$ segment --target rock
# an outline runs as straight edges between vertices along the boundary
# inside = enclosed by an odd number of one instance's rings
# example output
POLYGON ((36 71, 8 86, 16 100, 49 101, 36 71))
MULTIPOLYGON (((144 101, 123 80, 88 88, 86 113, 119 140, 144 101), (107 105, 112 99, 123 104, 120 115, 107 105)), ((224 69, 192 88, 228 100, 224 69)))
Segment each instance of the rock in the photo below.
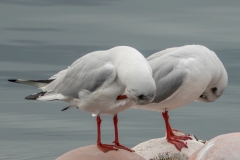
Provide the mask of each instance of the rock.
POLYGON ((148 160, 173 160, 186 160, 198 149, 205 144, 202 143, 195 139, 195 137, 193 136, 191 136, 193 140, 190 140, 184 141, 188 143, 187 144, 188 148, 183 148, 180 153, 180 151, 176 149, 174 145, 168 142, 167 141, 165 137, 163 138, 154 139, 141 143, 136 146, 132 148, 138 154, 148 160))
POLYGON ((231 133, 218 136, 214 138, 209 141, 203 146, 198 149, 189 159, 190 160, 221 160, 239 160, 240 158, 240 132, 236 132, 238 133, 231 133))
POLYGON ((91 146, 80 147, 82 148, 75 149, 64 154, 56 159, 57 160, 145 160, 144 158, 135 153, 120 149, 117 151, 110 151, 106 153, 100 151, 96 145, 89 145, 91 146))

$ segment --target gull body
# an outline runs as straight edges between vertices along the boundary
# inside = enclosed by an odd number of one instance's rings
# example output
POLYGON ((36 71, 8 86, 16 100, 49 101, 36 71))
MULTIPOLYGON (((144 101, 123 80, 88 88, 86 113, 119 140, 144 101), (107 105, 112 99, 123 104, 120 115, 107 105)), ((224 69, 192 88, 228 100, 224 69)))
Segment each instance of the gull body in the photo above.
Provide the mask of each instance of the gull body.
POLYGON ((134 108, 138 108, 161 112, 165 121, 167 135, 166 137, 169 142, 174 144, 177 149, 181 150, 182 148, 187 146, 182 140, 192 139, 187 136, 177 136, 173 134, 169 121, 168 111, 177 108, 184 106, 194 101, 213 102, 219 98, 222 94, 227 86, 228 80, 228 76, 225 68, 220 60, 214 52, 203 46, 199 45, 188 45, 186 46, 171 48, 155 53, 147 58, 147 59, 151 66, 153 71, 153 76, 156 83, 157 89, 156 96, 152 103, 147 105, 138 106, 134 106, 134 108))
MULTIPOLYGON (((115 132, 117 132, 117 114, 125 110, 134 104, 142 105, 150 103, 154 99, 156 91, 156 86, 152 75, 152 71, 150 65, 139 51, 131 47, 125 46, 119 46, 108 50, 92 52, 80 58, 74 62, 67 69, 63 70, 49 78, 48 80, 32 80, 12 79, 8 81, 24 84, 35 86, 41 89, 42 92, 27 96, 26 99, 31 100, 49 101, 58 100, 67 102, 71 105, 63 110, 75 107, 91 113, 97 115, 98 135, 100 135, 100 122, 101 124, 100 114, 114 115, 115 132)), ((98 139, 98 146, 103 152, 114 149, 113 146, 101 144, 100 136, 98 139)), ((118 143, 118 135, 116 140, 115 138, 115 142, 118 143)), ((121 146, 124 149, 128 149, 121 146)))
POLYGON ((147 58, 147 59, 151 66, 153 71, 153 76, 156 83, 157 89, 156 96, 151 104, 139 106, 134 107, 139 108, 162 112, 167 111, 184 106, 192 102, 197 101, 208 102, 212 102, 216 100, 221 96, 225 89, 227 85, 228 81, 228 76, 225 68, 220 60, 214 52, 203 46, 199 45, 187 45, 187 46, 171 48, 155 53, 147 58))

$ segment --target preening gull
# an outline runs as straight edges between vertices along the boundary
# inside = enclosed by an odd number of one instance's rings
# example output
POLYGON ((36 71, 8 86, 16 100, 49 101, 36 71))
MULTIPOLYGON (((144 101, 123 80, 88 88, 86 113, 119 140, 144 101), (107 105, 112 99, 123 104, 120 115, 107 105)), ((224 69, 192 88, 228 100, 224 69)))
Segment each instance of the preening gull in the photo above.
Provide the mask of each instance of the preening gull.
POLYGON ((153 76, 156 83, 157 89, 156 96, 152 103, 147 105, 138 106, 134 106, 134 108, 139 108, 161 112, 163 117, 165 121, 166 129, 167 134, 166 137, 169 142, 175 145, 178 150, 180 150, 184 147, 188 148, 187 147, 183 140, 191 139, 188 135, 182 136, 178 136, 174 135, 170 125, 169 120, 168 111, 188 104, 196 100, 206 102, 212 102, 218 99, 222 94, 227 85, 228 81, 227 73, 222 63, 214 52, 203 46, 199 45, 189 45, 181 47, 171 48, 153 54, 147 58, 152 68, 153 72, 153 76))
POLYGON ((150 103, 154 99, 156 91, 156 85, 152 76, 152 71, 150 65, 140 52, 133 48, 126 46, 119 46, 108 50, 92 52, 86 55, 73 62, 71 66, 46 80, 33 80, 9 79, 9 81, 23 84, 35 86, 43 91, 26 97, 27 100, 36 100, 45 101, 58 100, 68 102, 70 106, 62 110, 66 110, 73 107, 78 108, 96 115, 97 127, 98 134, 97 139, 97 147, 104 152, 111 150, 117 150, 117 148, 126 149, 124 150, 133 151, 123 146, 119 143, 118 132, 118 127, 117 125, 118 121, 117 114, 125 110, 136 103, 138 105, 144 105, 150 103), (100 114, 106 114, 114 116, 113 120, 114 122, 115 136, 114 145, 102 144, 101 141, 101 135, 100 130, 101 121, 100 114))

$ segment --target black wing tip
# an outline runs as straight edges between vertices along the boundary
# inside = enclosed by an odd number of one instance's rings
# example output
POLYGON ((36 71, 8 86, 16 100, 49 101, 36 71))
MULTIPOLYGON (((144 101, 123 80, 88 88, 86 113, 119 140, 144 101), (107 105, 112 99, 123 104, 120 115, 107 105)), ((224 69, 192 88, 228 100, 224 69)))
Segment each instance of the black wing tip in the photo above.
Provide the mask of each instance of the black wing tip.
MULTIPOLYGON (((49 79, 47 80, 25 80, 27 81, 36 82, 43 83, 47 83, 48 84, 55 80, 56 79, 49 79)), ((8 79, 9 82, 12 82, 19 83, 17 81, 19 80, 17 79, 8 79)))
POLYGON ((27 100, 37 100, 35 99, 37 98, 34 99, 33 96, 34 95, 30 95, 24 98, 27 100))
POLYGON ((46 80, 29 80, 29 81, 43 83, 47 83, 48 84, 55 80, 56 79, 50 79, 46 80))
POLYGON ((16 81, 18 80, 16 79, 8 79, 9 83, 10 82, 18 83, 16 81))
POLYGON ((44 95, 46 92, 38 92, 40 93, 33 94, 26 97, 24 98, 27 100, 35 100, 39 97, 44 95))
POLYGON ((60 111, 64 111, 68 109, 69 107, 70 106, 64 108, 60 111))

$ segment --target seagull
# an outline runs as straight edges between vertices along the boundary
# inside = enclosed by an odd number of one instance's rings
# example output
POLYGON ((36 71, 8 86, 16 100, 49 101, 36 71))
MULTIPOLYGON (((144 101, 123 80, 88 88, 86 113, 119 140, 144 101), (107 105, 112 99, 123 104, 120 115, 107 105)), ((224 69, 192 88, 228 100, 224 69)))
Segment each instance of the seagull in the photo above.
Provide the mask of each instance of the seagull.
POLYGON ((135 104, 140 105, 145 105, 152 102, 156 93, 156 85, 152 75, 152 70, 149 64, 142 54, 134 48, 126 46, 119 46, 106 50, 92 52, 81 57, 71 64, 67 69, 63 70, 46 80, 34 80, 12 79, 8 80, 12 82, 34 86, 42 90, 41 92, 29 95, 24 99, 31 100, 48 101, 57 100, 69 103, 70 105, 62 110, 63 111, 75 107, 91 113, 96 116, 97 128, 97 146, 101 151, 106 152, 113 150, 123 149, 132 152, 132 150, 120 144, 118 136, 118 119, 117 114, 125 110, 135 104), (115 135, 114 145, 102 144, 101 139, 101 121, 100 114, 105 114, 113 116, 115 135))
POLYGON ((213 102, 219 98, 222 94, 227 86, 228 80, 228 76, 225 68, 220 60, 214 52, 203 46, 199 45, 186 45, 186 46, 171 48, 155 53, 148 57, 147 59, 151 66, 153 71, 153 76, 156 83, 157 89, 156 96, 152 103, 147 105, 137 106, 133 106, 133 108, 138 108, 161 112, 163 117, 165 121, 166 131, 166 138, 168 142, 173 144, 180 152, 183 147, 187 147, 184 141, 192 138, 188 135, 178 136, 174 134, 169 122, 169 118, 168 111, 177 108, 184 106, 192 102, 196 101, 209 102, 213 102))

